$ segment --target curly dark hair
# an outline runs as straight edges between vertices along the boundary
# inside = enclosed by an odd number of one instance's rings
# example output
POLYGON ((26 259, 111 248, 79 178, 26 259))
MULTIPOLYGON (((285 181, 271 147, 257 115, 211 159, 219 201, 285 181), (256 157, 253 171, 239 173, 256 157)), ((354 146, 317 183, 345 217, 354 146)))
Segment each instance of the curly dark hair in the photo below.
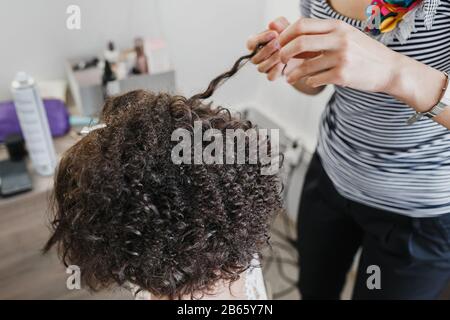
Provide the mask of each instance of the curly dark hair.
POLYGON ((262 164, 175 164, 171 159, 171 151, 177 142, 171 141, 171 133, 180 127, 192 131, 194 121, 201 121, 203 130, 214 128, 223 132, 227 129, 254 129, 254 124, 232 115, 227 109, 200 102, 201 95, 190 99, 165 93, 153 93, 139 90, 106 100, 100 120, 108 126, 88 133, 64 154, 59 164, 54 183, 52 234, 45 247, 44 252, 56 244, 61 259, 66 265, 73 264, 80 266, 83 283, 94 291, 131 283, 155 295, 173 298, 207 292, 220 280, 235 281, 268 242, 270 221, 281 207, 280 182, 276 175, 261 175, 262 164))

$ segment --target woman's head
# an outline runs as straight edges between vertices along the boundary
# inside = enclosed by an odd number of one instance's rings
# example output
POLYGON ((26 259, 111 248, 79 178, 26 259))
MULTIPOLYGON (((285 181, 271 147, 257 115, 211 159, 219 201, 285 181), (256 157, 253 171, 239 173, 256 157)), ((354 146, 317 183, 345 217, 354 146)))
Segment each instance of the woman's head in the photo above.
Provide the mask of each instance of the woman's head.
POLYGON ((56 245, 65 264, 74 264, 80 267, 83 282, 93 289, 101 289, 129 282, 158 296, 174 297, 206 292, 219 280, 233 281, 248 267, 253 257, 267 244, 270 220, 281 206, 279 182, 277 176, 261 174, 261 164, 175 164, 171 159, 172 148, 178 143, 171 139, 172 132, 180 128, 192 131, 194 121, 200 121, 203 130, 214 128, 224 132, 228 129, 249 129, 254 127, 251 123, 232 116, 228 110, 204 104, 197 100, 162 93, 156 94, 144 91, 135 91, 107 100, 100 118, 106 127, 92 131, 73 146, 63 155, 55 177, 53 234, 45 249, 56 245))

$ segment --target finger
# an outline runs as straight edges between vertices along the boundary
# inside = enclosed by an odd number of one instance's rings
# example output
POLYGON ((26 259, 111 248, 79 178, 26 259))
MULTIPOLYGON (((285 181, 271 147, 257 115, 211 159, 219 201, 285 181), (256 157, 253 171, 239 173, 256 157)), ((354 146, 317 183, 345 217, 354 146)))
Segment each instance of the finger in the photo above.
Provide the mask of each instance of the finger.
POLYGON ((284 73, 283 75, 287 76, 292 73, 292 71, 299 67, 304 61, 303 59, 291 59, 286 65, 286 66, 284 69, 284 73))
POLYGON ((262 62, 258 65, 258 71, 262 73, 266 73, 267 72, 274 66, 279 63, 280 63, 280 59, 279 52, 275 52, 269 58, 262 62))
POLYGON ((280 49, 280 47, 279 43, 277 39, 275 39, 266 44, 253 58, 252 56, 251 62, 254 64, 259 64, 270 57, 272 54, 280 49))
POLYGON ((284 65, 280 63, 279 63, 273 67, 267 74, 267 79, 270 81, 274 81, 281 76, 282 70, 284 67, 284 65))
POLYGON ((316 57, 322 54, 322 52, 305 52, 300 54, 299 54, 295 56, 295 58, 300 59, 308 59, 316 57))
POLYGON ((273 21, 269 23, 269 29, 272 30, 273 30, 280 34, 288 27, 290 23, 289 22, 285 17, 278 17, 273 21))
POLYGON ((322 34, 329 33, 336 29, 339 24, 338 20, 330 19, 321 19, 305 18, 301 18, 292 24, 285 30, 281 33, 279 40, 282 47, 300 35, 309 34, 322 34))
POLYGON ((272 30, 268 30, 256 35, 255 35, 249 38, 247 42, 247 48, 251 51, 255 50, 258 45, 267 43, 274 39, 278 36, 277 32, 272 30))
POLYGON ((302 64, 288 73, 286 75, 286 79, 288 83, 292 84, 307 76, 313 75, 330 69, 338 65, 339 60, 336 55, 327 55, 325 54, 318 57, 311 59, 304 60, 302 64))
POLYGON ((323 86, 329 84, 333 84, 338 85, 345 86, 345 80, 342 76, 342 74, 338 68, 332 68, 309 77, 306 81, 306 85, 313 87, 318 87, 323 86))
POLYGON ((326 51, 331 50, 335 50, 339 48, 339 42, 338 37, 332 34, 321 34, 317 35, 302 35, 294 39, 283 47, 280 51, 280 55, 282 63, 286 63, 290 58, 298 56, 306 53, 326 51))

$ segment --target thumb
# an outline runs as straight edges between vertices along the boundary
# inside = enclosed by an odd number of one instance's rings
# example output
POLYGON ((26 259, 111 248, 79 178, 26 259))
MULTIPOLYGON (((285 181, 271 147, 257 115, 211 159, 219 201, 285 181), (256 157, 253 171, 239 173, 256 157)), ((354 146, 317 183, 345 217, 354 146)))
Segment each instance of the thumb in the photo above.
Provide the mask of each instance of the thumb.
POLYGON ((269 29, 278 32, 279 34, 281 33, 290 25, 289 21, 284 17, 279 17, 269 23, 269 29))

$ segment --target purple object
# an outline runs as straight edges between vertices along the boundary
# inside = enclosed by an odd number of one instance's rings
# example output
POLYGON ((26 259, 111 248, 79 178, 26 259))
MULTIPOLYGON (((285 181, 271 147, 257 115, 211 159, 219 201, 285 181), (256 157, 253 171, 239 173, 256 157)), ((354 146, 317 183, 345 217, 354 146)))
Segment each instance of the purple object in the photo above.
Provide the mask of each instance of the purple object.
MULTIPOLYGON (((69 115, 64 102, 58 99, 43 99, 44 107, 45 108, 49 125, 52 136, 56 137, 64 135, 70 130, 69 115)), ((8 101, 6 102, 0 102, 0 142, 3 142, 8 135, 13 134, 22 134, 14 103, 13 101, 8 101)))

